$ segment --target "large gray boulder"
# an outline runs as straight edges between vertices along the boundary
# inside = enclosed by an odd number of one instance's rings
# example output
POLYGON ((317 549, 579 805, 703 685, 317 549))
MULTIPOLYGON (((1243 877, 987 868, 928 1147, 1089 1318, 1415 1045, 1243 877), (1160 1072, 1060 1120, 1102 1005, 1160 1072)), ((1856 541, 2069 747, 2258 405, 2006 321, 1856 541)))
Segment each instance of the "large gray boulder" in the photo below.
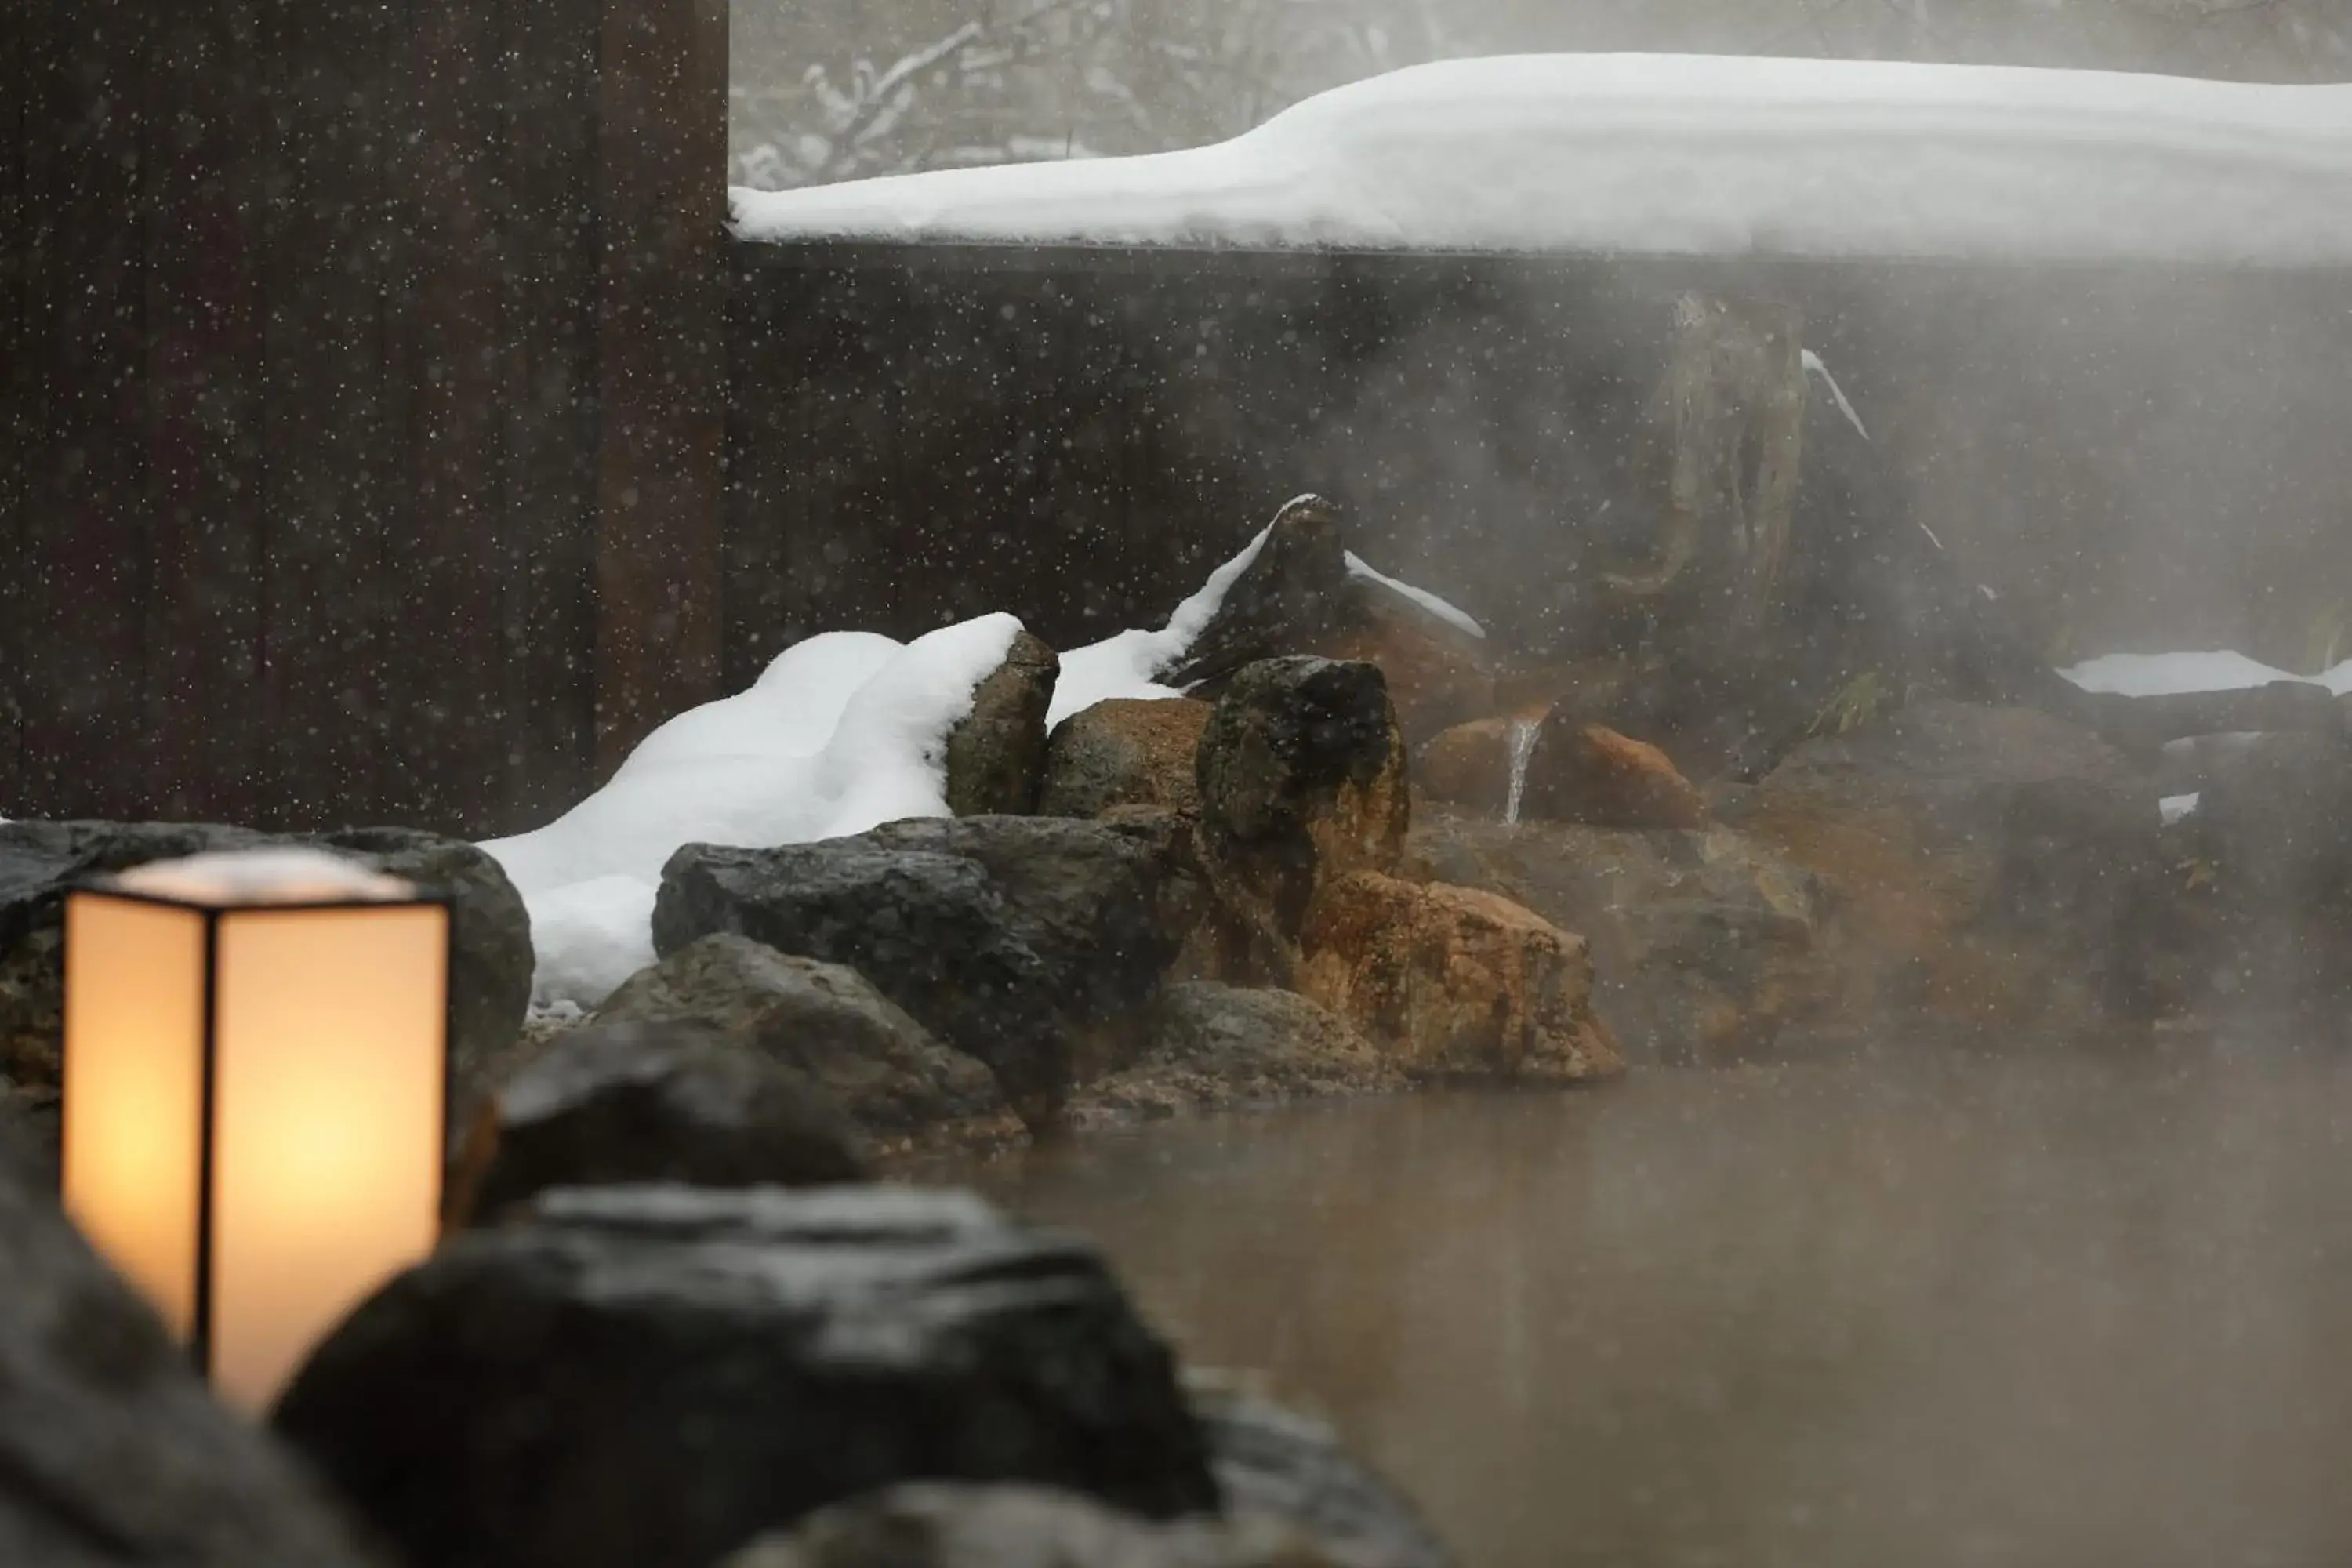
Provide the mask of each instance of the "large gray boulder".
POLYGON ((1046 719, 1059 672, 1059 658, 1051 647, 1024 630, 1017 633, 1000 666, 975 687, 971 710, 950 729, 944 748, 945 798, 957 816, 995 814, 1024 815, 1035 810, 1047 748, 1046 719))
POLYGON ((299 1468, 266 1434, 215 1404, 144 1304, 105 1268, 51 1202, 18 1179, 12 1151, 0 1168, 0 1561, 15 1568, 122 1568, 167 1563, 193 1568, 359 1568, 368 1561, 299 1468))
POLYGON ((865 1174, 854 1128, 819 1086, 798 1071, 759 1051, 697 1026, 674 1023, 607 1023, 568 1031, 491 1096, 470 1126, 448 1208, 454 1225, 493 1216, 549 1187, 669 1182, 712 1187, 797 1186, 856 1182, 865 1174))
POLYGON ((454 952, 451 977, 453 1080, 461 1101, 474 1090, 480 1074, 514 1045, 529 1005, 534 960, 528 911, 495 860, 464 841, 398 828, 355 829, 319 835, 267 835, 230 826, 78 821, 0 823, 0 1074, 27 1088, 53 1089, 58 1081, 62 991, 61 927, 64 892, 78 880, 152 861, 217 850, 304 843, 344 851, 381 869, 448 892, 453 897, 454 952))
POLYGON ((1068 1084, 1074 1047, 1050 969, 1013 930, 1003 893, 981 865, 955 855, 899 849, 856 837, 763 850, 688 844, 667 863, 652 923, 656 950, 666 957, 712 933, 737 934, 790 953, 851 966, 947 1043, 987 1064, 1013 1105, 1033 1124, 1050 1115, 1068 1084))
POLYGON ((1080 1061, 1119 1054, 1103 1042, 1147 1003, 1185 935, 1168 901, 1182 869, 1171 825, 994 816, 898 822, 853 837, 761 851, 688 845, 668 862, 653 921, 656 950, 667 956, 713 932, 734 932, 786 952, 851 966, 949 1045, 987 1063, 1013 1105, 1033 1126, 1051 1117, 1080 1061))
POLYGON ((594 1023, 686 1024, 709 1029, 805 1077, 842 1110, 877 1153, 934 1139, 986 1142, 1017 1140, 1022 1131, 990 1069, 977 1058, 944 1045, 856 971, 841 964, 786 953, 744 936, 723 932, 695 940, 626 982, 592 1015, 594 1023))
POLYGON ((1415 1568, 1410 1561, 1379 1558, 1318 1541, 1297 1528, 1261 1516, 1237 1521, 1191 1519, 1160 1524, 1120 1513, 1072 1493, 1028 1486, 925 1483, 902 1486, 824 1510, 790 1534, 767 1538, 728 1558, 722 1568, 1415 1568))
POLYGON ((908 1480, 1024 1481, 1063 1488, 1151 1519, 1213 1510, 1219 1500, 1203 1443, 1163 1346, 1142 1324, 1097 1253, 1084 1242, 1018 1227, 969 1194, 895 1188, 725 1192, 652 1186, 542 1194, 514 1224, 460 1236, 361 1307, 320 1348, 281 1400, 277 1424, 411 1562, 452 1568, 704 1568, 727 1552, 832 1503, 908 1480))

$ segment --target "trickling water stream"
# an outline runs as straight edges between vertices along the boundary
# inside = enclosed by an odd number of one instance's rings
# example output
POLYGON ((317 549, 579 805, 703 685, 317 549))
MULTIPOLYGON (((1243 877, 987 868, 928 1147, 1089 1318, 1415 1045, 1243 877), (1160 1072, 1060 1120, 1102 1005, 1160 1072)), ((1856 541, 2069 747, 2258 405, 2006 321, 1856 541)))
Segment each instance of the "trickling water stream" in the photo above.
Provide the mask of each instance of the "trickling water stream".
POLYGON ((1528 765, 1542 721, 1521 719, 1511 721, 1508 731, 1509 780, 1504 822, 1513 826, 1519 821, 1528 765))
POLYGON ((1197 1363, 1263 1369, 1277 1392, 1321 1405, 1361 1452, 1401 1481, 1475 1568, 1721 1564, 1730 1568, 2129 1563, 2138 1567, 2352 1563, 2352 1058, 2180 1049, 1979 1060, 1943 1057, 1705 1073, 1651 1069, 1594 1093, 1437 1096, 1175 1124, 1076 1141, 989 1178, 1014 1208, 1099 1237, 1155 1318, 1197 1363))

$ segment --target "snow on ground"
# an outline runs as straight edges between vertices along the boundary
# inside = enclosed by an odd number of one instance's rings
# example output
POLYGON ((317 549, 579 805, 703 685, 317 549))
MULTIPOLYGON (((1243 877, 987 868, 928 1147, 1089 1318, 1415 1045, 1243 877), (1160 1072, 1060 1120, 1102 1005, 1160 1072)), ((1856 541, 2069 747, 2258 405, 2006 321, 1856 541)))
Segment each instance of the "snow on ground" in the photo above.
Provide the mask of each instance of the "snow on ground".
POLYGON ((972 689, 1000 664, 1021 626, 1009 615, 992 615, 938 630, 904 647, 872 634, 835 633, 812 638, 782 654, 749 691, 681 714, 647 738, 605 786, 543 829, 482 846, 502 865, 530 906, 538 963, 535 1000, 593 1005, 652 957, 649 919, 663 865, 677 847, 691 841, 765 847, 848 835, 898 818, 944 815, 944 741, 954 721, 969 710, 972 689))
POLYGON ((734 191, 738 234, 777 242, 828 239, 1825 256, 2143 259, 2289 266, 2352 261, 2352 86, 2264 86, 2118 73, 1901 63, 1647 55, 1558 55, 1445 60, 1355 83, 1307 100, 1237 140, 1185 153, 946 171, 779 192, 734 191))
POLYGON ((2200 791, 2161 797, 2158 803, 2161 823, 2166 826, 2171 826, 2184 819, 2197 810, 2200 798, 2200 791))
POLYGON ((1348 571, 1353 577, 1378 584, 1404 597, 1431 614, 1475 637, 1484 639, 1486 635, 1480 624, 1467 614, 1433 593, 1387 576, 1370 566, 1352 552, 1346 552, 1344 561, 1348 571))
POLYGON ((2315 676, 2304 676, 2280 669, 2230 649, 2144 654, 2107 654, 2061 670, 2060 674, 2085 690, 2137 697, 2242 689, 2279 680, 2305 681, 2323 685, 2338 696, 2352 692, 2352 659, 2315 676))

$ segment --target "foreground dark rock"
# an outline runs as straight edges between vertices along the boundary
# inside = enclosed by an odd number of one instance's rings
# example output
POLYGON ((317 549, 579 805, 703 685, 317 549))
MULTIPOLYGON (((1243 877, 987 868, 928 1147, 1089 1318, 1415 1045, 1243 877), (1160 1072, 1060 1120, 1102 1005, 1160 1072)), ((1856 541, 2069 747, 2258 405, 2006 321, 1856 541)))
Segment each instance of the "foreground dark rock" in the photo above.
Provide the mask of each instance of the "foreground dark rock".
POLYGON ((945 744, 945 797, 950 809, 958 816, 989 814, 1026 814, 1035 809, 1048 742, 1045 721, 1059 671, 1058 657, 1051 647, 1024 630, 1015 636, 1002 664, 975 688, 971 711, 951 729, 945 744))
POLYGON ((1073 1096, 1065 1116, 1075 1126, 1117 1125, 1205 1110, 1276 1105, 1308 1099, 1382 1093, 1402 1087, 1404 1076, 1358 1029, 1326 1008, 1293 993, 1195 981, 1168 985, 1155 1008, 1150 1045, 1120 1071, 1082 1086, 1073 1096))
POLYGON ((50 1201, 17 1180, 13 1148, 0 1164, 0 1560, 14 1568, 109 1568, 166 1563, 204 1568, 357 1568, 369 1562, 296 1465, 265 1435, 215 1404, 146 1307, 99 1261, 50 1201))
POLYGON ((1836 986, 1823 928, 1824 897, 1814 878, 1751 838, 1731 831, 1633 831, 1528 821, 1517 825, 1435 815, 1418 821, 1408 843, 1417 870, 1437 880, 1493 891, 1589 940, 1595 971, 1593 1005, 1636 1061, 1701 1061, 1769 1048, 1790 1026, 1817 1018, 1836 986))
POLYGON ((1262 661, 1239 671, 1215 709, 1202 738, 1198 758, 1202 808, 1201 853, 1214 889, 1221 931, 1208 977, 1262 984, 1289 984, 1297 963, 1297 942, 1309 905, 1321 889, 1357 870, 1391 870, 1401 858, 1410 812, 1403 742, 1378 666, 1301 657, 1262 661))
POLYGON ((152 861, 210 851, 300 843, 344 850, 385 871, 448 891, 454 898, 455 948, 451 978, 453 1085, 461 1102, 477 1090, 480 1073, 513 1047, 528 1006, 534 963, 528 912, 495 860, 465 842, 398 828, 359 829, 316 836, 278 836, 214 825, 27 822, 0 824, 0 1073, 21 1085, 54 1089, 59 1077, 62 906, 65 890, 79 879, 152 861))
POLYGON ((1986 708, 1930 698, 1840 738, 1807 741, 1768 777, 1745 812, 1745 829, 1813 874, 1836 896, 1841 1017, 1859 1022, 1904 1018, 1952 1025, 1990 1037, 2022 1031, 2042 1037, 2146 1014, 2151 1005, 2147 962, 2166 902, 2154 788, 2119 752, 2097 736, 2031 708, 1986 708))
POLYGON ((1055 729, 1049 744, 1038 811, 1045 815, 1095 818, 1118 806, 1159 806, 1183 813, 1197 813, 1199 803, 1196 758, 1202 731, 1213 710, 1209 703, 1187 699, 1106 700, 1076 713, 1055 729))
POLYGON ((460 1237, 365 1304, 322 1346, 281 1401, 278 1425, 412 1562, 451 1568, 701 1568, 764 1531, 790 1525, 823 1506, 910 1479, 1022 1481, 1063 1488, 1151 1519, 1212 1510, 1218 1502, 1203 1442, 1161 1345, 1140 1323, 1097 1254, 1082 1242, 1018 1228, 968 1194, 882 1188, 722 1193, 653 1186, 546 1193, 514 1224, 460 1237))
POLYGON ((508 1207, 550 1187, 669 1182, 713 1187, 796 1186, 855 1182, 865 1174, 850 1123, 817 1084, 773 1058, 706 1029, 681 1024, 611 1023, 573 1030, 562 1037, 494 1095, 473 1121, 448 1209, 452 1225, 494 1217, 508 1207))
POLYGON ((1386 1568, 1448 1568, 1449 1555, 1412 1506, 1396 1489, 1346 1451, 1328 1426, 1245 1391, 1197 1377, 1191 1382, 1194 1412, 1207 1436, 1229 1517, 1278 1520, 1303 1530, 1328 1545, 1347 1550, 1349 1561, 1382 1564, 1386 1568))
POLYGON ((1343 1545, 1320 1542, 1293 1527, 1260 1516, 1233 1521, 1196 1518, 1159 1525, 1110 1510, 1082 1497, 1030 1486, 908 1485, 824 1510, 788 1536, 770 1538, 729 1558, 722 1568, 1411 1568, 1409 1562, 1363 1555, 1343 1545))
POLYGON ((876 1152, 890 1152, 919 1140, 990 1143, 1017 1141, 1023 1133, 990 1069, 977 1058, 943 1045, 853 968, 783 953, 743 936, 721 933, 694 941, 626 983, 594 1012, 593 1023, 683 1024, 707 1028, 804 1077, 846 1116, 876 1152))

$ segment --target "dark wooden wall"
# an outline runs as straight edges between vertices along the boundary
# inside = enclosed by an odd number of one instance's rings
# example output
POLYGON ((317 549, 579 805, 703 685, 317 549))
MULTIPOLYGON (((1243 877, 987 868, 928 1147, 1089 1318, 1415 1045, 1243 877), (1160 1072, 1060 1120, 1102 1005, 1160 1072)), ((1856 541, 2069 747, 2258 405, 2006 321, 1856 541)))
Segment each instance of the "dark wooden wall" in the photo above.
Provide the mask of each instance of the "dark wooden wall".
POLYGON ((536 820, 579 795, 608 761, 653 721, 714 690, 716 629, 674 608, 715 603, 726 28, 723 0, 490 0, 436 7, 347 0, 14 0, 0 10, 0 812, 188 816, 290 825, 383 819, 479 832, 536 820))
POLYGON ((1622 521, 1633 424, 1661 365, 1671 296, 1685 286, 1794 300, 1807 314, 1807 335, 1860 409, 1907 504, 2055 657, 2119 647, 2235 646, 2292 662, 2315 616, 2352 600, 2352 450, 2340 411, 2352 374, 2352 276, 2159 269, 1352 257, 918 249, 740 247, 732 308, 726 682, 743 685, 778 648, 814 630, 861 626, 908 636, 982 609, 1009 608, 1060 647, 1157 619, 1293 493, 1316 488, 1346 502, 1375 564, 1454 596, 1532 653, 1572 643, 1591 546, 1622 521))

